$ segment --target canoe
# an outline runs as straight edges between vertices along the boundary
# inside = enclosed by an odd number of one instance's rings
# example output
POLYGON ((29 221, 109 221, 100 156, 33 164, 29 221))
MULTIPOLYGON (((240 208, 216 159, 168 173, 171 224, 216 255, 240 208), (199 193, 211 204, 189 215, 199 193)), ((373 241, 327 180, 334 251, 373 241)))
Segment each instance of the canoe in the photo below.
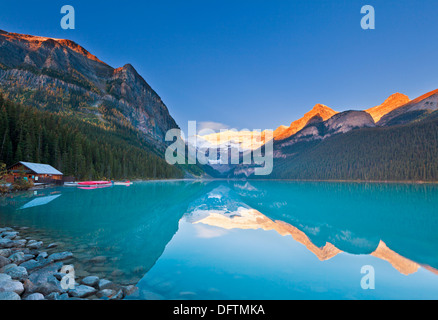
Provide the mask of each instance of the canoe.
POLYGON ((110 181, 83 181, 85 182, 80 182, 79 181, 78 186, 83 186, 87 187, 94 186, 111 186, 112 184, 112 182, 110 181))
POLYGON ((64 186, 69 187, 74 187, 78 186, 78 183, 74 182, 68 182, 64 183, 64 186))
POLYGON ((132 185, 132 182, 128 181, 124 181, 126 182, 114 182, 114 185, 121 186, 128 186, 132 185))

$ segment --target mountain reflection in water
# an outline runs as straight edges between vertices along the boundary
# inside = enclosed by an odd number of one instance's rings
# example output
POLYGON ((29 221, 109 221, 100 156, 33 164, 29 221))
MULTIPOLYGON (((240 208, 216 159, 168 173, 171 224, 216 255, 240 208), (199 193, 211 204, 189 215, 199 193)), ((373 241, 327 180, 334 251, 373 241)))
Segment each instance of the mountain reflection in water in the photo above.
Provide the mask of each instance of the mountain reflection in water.
POLYGON ((0 225, 31 227, 49 240, 64 243, 56 250, 68 250, 74 252, 78 275, 91 273, 122 283, 137 283, 141 291, 134 299, 152 299, 222 299, 357 298, 410 297, 411 292, 422 292, 421 298, 437 297, 438 240, 437 227, 438 187, 433 185, 256 181, 168 181, 135 183, 130 187, 116 187, 92 190, 81 190, 74 188, 58 188, 17 195, 0 199, 0 225), (360 289, 360 265, 375 264, 381 290, 371 294, 360 289))

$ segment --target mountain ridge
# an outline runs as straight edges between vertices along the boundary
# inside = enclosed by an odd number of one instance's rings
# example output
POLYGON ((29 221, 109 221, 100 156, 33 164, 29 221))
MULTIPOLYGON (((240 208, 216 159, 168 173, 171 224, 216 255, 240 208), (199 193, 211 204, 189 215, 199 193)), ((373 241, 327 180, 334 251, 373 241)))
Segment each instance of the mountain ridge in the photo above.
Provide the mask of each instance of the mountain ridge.
POLYGON ((280 126, 274 133, 274 140, 283 140, 293 135, 305 127, 309 120, 316 116, 320 116, 324 121, 327 120, 337 113, 337 112, 323 104, 317 104, 301 118, 293 121, 289 127, 285 128, 285 126, 280 126))
POLYGON ((72 112, 83 114, 83 118, 92 123, 99 123, 103 120, 123 123, 137 129, 143 134, 145 139, 164 150, 165 146, 165 134, 170 129, 179 128, 161 98, 131 64, 126 64, 119 68, 114 68, 99 59, 84 48, 71 40, 19 34, 0 31, 0 87, 7 98, 17 102, 27 104, 55 112, 72 112))
POLYGON ((395 93, 390 96, 381 104, 377 106, 364 110, 367 112, 371 115, 376 123, 385 115, 394 110, 410 102, 411 101, 408 96, 400 93, 395 93))

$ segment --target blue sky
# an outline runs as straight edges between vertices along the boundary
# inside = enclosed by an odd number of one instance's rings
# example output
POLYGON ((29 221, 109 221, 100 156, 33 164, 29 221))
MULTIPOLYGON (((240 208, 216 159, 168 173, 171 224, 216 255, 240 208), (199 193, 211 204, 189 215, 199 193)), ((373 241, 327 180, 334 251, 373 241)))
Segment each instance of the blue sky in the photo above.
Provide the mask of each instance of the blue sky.
POLYGON ((130 62, 162 98, 179 125, 185 130, 188 120, 220 122, 237 129, 274 129, 280 125, 288 125, 318 103, 323 103, 338 111, 369 108, 379 104, 392 93, 401 92, 413 98, 438 87, 437 75, 438 27, 436 20, 438 2, 434 0, 304 0, 300 1, 280 0, 263 1, 259 0, 113 1, 46 0, 38 1, 2 2, 0 14, 0 30, 74 40, 114 68, 130 62), (76 13, 76 30, 63 30, 60 26, 60 7, 66 4, 74 5, 76 13), (373 5, 376 11, 376 29, 364 31, 360 28, 361 6, 373 5))

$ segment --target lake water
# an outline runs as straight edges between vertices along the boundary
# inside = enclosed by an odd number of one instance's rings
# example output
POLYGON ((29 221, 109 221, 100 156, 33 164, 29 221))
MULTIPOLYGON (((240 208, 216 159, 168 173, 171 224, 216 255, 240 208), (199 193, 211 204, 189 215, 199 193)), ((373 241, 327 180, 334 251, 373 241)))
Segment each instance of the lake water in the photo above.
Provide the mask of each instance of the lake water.
POLYGON ((79 276, 96 274, 122 284, 136 284, 140 291, 130 299, 438 299, 438 185, 254 181, 247 182, 197 181, 171 181, 167 182, 138 182, 129 187, 120 186, 91 190, 68 187, 41 190, 0 199, 0 226, 27 226, 35 239, 39 236, 46 242, 61 242, 57 250, 71 250, 75 256, 74 264, 79 276), (375 289, 362 289, 361 279, 371 274, 360 272, 364 266, 371 266, 374 271, 375 289))

